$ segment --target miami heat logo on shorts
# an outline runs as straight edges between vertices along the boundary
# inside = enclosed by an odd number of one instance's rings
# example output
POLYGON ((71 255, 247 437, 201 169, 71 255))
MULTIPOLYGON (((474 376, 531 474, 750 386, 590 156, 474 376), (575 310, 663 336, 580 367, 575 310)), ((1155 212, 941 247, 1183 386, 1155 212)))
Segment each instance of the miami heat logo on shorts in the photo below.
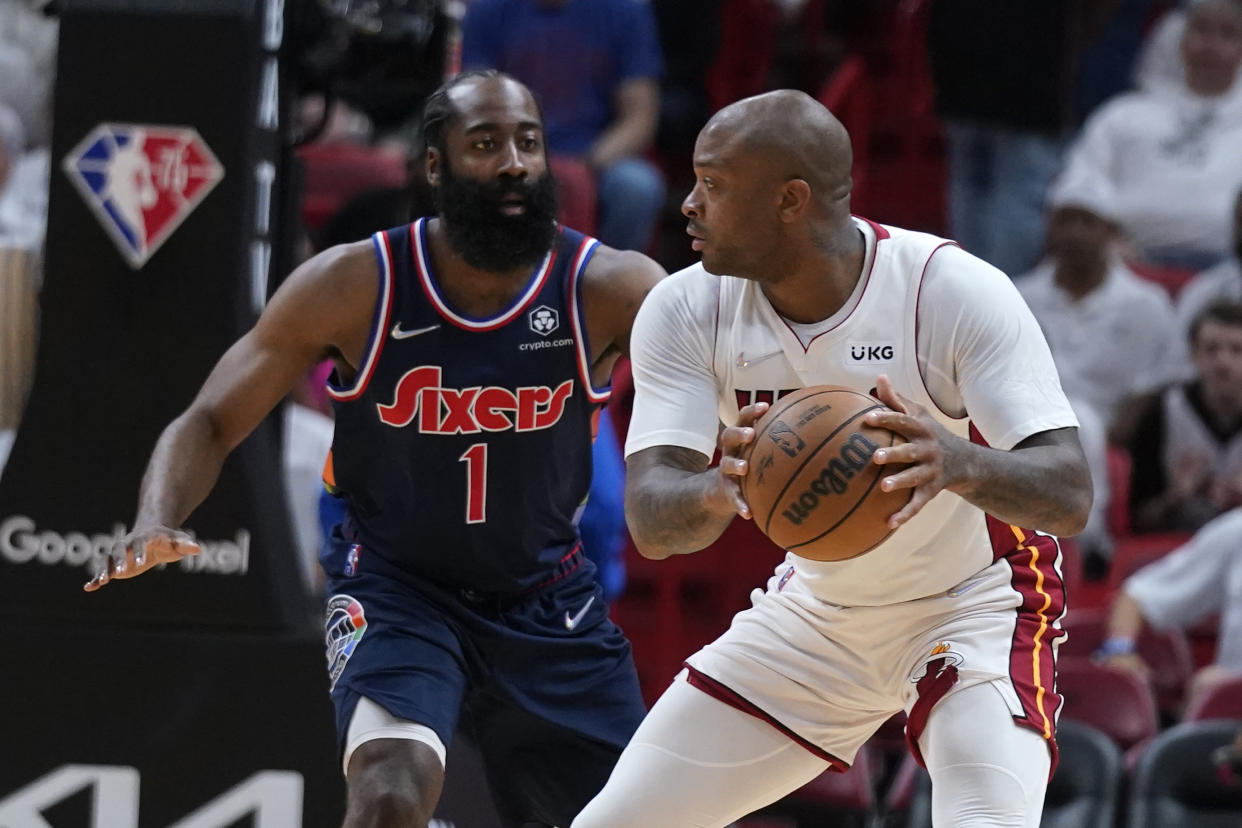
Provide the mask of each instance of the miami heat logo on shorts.
POLYGON ((225 171, 196 130, 191 127, 108 123, 97 125, 64 159, 62 168, 132 268, 139 270, 221 179, 225 171))
POLYGON ((909 681, 916 684, 931 672, 933 679, 948 669, 954 670, 964 662, 964 657, 960 654, 951 650, 951 643, 942 641, 938 643, 914 670, 910 676, 909 681))
POLYGON ((342 594, 333 596, 328 600, 325 612, 325 643, 328 669, 331 687, 334 688, 337 680, 342 673, 349 659, 366 630, 367 624, 362 605, 352 596, 342 594))

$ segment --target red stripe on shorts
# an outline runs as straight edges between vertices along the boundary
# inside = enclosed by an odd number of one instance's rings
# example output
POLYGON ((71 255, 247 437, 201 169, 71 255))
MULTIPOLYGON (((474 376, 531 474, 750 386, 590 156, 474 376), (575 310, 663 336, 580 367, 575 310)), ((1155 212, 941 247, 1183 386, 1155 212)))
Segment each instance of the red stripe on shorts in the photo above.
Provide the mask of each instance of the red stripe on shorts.
POLYGON ((1017 544, 1005 557, 1012 569, 1011 585, 1021 596, 1011 645, 1010 677, 1024 712, 1024 716, 1015 716, 1015 722, 1039 733, 1048 741, 1052 757, 1050 773, 1056 768, 1058 753, 1055 737, 1056 723, 1064 699, 1056 692, 1055 676, 1056 664, 1055 647, 1066 637, 1059 625, 1065 611, 1065 590, 1058 566, 1060 550, 1055 538, 1030 532, 1015 526, 1008 526, 1017 544))
POLYGON ((765 721, 814 755, 830 763, 830 770, 840 772, 849 771, 850 765, 802 737, 781 723, 766 712, 727 686, 697 670, 689 664, 685 664, 688 683, 710 696, 736 709, 765 721))

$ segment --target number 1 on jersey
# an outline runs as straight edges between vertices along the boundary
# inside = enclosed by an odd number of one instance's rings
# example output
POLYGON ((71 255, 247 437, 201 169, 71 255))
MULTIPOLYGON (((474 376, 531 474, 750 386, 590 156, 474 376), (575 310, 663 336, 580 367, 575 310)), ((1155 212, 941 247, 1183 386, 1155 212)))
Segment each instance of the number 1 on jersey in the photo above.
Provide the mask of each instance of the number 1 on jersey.
POLYGON ((473 524, 485 522, 486 516, 487 443, 476 443, 468 448, 458 460, 467 464, 466 523, 473 524))

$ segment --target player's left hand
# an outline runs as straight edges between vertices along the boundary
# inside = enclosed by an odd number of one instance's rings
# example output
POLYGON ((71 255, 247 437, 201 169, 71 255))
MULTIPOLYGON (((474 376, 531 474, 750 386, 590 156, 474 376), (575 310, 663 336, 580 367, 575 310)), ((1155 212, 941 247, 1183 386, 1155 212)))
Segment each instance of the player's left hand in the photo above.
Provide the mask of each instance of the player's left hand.
POLYGON ((84 591, 91 592, 100 589, 112 580, 133 578, 160 564, 176 562, 187 556, 199 554, 201 548, 191 535, 183 531, 164 526, 154 526, 131 532, 115 544, 110 554, 105 557, 94 577, 84 585, 84 591))
POLYGON ((894 464, 909 464, 906 468, 893 474, 882 477, 879 484, 882 491, 891 491, 901 488, 913 488, 911 500, 887 520, 888 527, 893 530, 908 521, 937 494, 962 477, 963 458, 960 445, 963 441, 943 427, 923 406, 898 394, 885 374, 877 378, 876 395, 891 410, 875 410, 864 416, 866 425, 888 429, 904 437, 907 442, 877 450, 871 461, 879 465, 894 464))

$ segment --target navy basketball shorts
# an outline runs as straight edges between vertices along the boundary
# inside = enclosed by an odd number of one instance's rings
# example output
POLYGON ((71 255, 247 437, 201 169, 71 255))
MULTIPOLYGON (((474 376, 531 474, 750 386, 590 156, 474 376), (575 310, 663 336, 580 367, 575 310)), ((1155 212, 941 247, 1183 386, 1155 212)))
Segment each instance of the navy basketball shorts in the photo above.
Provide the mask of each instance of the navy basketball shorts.
POLYGON ((587 560, 555 582, 518 598, 479 594, 436 586, 420 580, 365 549, 352 551, 337 529, 321 561, 327 577, 326 646, 339 745, 343 744, 358 699, 365 696, 398 717, 431 728, 447 747, 459 726, 469 728, 484 758, 494 799, 508 820, 565 826, 605 784, 615 762, 645 714, 629 643, 610 618, 591 565, 587 560))

